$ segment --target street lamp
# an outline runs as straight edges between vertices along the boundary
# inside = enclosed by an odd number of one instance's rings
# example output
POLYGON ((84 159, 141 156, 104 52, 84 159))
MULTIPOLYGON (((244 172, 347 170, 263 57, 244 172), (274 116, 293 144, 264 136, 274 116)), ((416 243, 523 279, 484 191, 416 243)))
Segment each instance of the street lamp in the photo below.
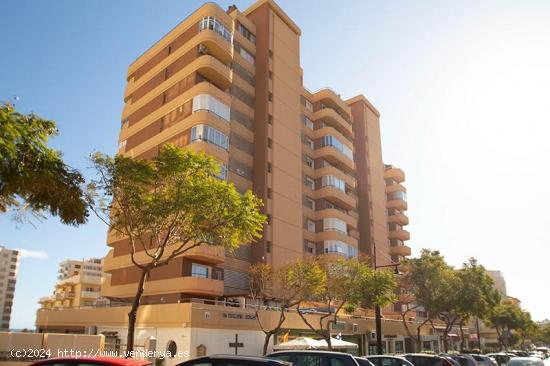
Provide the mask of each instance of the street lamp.
MULTIPOLYGON (((382 318, 381 313, 381 309, 379 305, 375 305, 375 316, 376 338, 376 342, 377 354, 381 355, 383 354, 382 335, 382 326, 381 322, 382 318)), ((395 274, 398 274, 398 267, 401 263, 394 263, 386 265, 377 266, 376 253, 376 244, 377 243, 373 242, 373 249, 372 264, 375 271, 379 268, 383 268, 394 267, 395 271, 395 274)))

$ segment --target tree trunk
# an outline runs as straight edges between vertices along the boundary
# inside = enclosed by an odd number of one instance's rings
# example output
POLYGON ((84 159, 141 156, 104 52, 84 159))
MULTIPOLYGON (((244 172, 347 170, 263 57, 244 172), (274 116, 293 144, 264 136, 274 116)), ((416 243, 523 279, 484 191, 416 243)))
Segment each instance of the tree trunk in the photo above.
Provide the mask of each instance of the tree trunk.
POLYGON ((267 355, 268 350, 269 342, 273 334, 275 334, 275 332, 273 331, 267 331, 269 332, 265 332, 265 335, 263 349, 263 356, 267 355))
POLYGON ((443 336, 443 342, 444 352, 447 353, 448 351, 449 346, 448 337, 448 332, 449 331, 445 330, 443 336))
POLYGON ((463 326, 463 322, 461 321, 459 325, 459 327, 461 335, 461 342, 460 347, 462 352, 465 348, 465 343, 463 326))
POLYGON ((331 339, 330 328, 330 324, 328 324, 329 329, 326 334, 325 339, 327 341, 327 345, 328 351, 332 351, 333 350, 332 347, 331 339))
POLYGON ((134 350, 134 336, 135 326, 137 315, 137 311, 139 307, 141 298, 144 290, 144 284, 148 274, 150 270, 146 269, 142 269, 139 283, 137 289, 136 294, 133 300, 131 309, 128 315, 128 330, 127 337, 126 358, 130 358, 133 350, 134 350))

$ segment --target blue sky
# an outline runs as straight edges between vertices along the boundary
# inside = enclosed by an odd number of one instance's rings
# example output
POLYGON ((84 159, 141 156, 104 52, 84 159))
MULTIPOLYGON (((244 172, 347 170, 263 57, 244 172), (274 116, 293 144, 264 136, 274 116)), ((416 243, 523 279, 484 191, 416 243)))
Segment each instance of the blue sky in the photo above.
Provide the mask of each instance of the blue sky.
MULTIPOLYGON (((423 247, 440 249, 455 266, 475 255, 487 268, 503 270, 510 294, 519 298, 536 319, 550 318, 547 267, 550 256, 550 233, 549 196, 544 193, 549 176, 550 156, 548 104, 550 97, 550 2, 540 1, 344 1, 293 1, 278 2, 302 29, 301 48, 305 84, 311 91, 329 85, 347 98, 362 92, 381 112, 384 161, 404 168, 407 178, 411 239, 410 244, 416 254, 423 247)), ((57 122, 61 134, 51 142, 63 152, 68 163, 86 172, 88 154, 95 150, 113 154, 116 149, 127 65, 202 3, 193 1, 98 0, 94 1, 57 0, 53 1, 3 0, 0 16, 0 101, 20 96, 17 107, 24 112, 32 111, 57 122)), ((22 258, 12 317, 12 328, 33 327, 38 298, 52 292, 58 263, 65 259, 106 255, 105 228, 96 220, 77 228, 63 226, 55 219, 18 227, 6 216, 0 217, 0 244, 43 254, 22 258)), ((243 10, 253 1, 221 1, 222 8, 234 3, 243 10)))

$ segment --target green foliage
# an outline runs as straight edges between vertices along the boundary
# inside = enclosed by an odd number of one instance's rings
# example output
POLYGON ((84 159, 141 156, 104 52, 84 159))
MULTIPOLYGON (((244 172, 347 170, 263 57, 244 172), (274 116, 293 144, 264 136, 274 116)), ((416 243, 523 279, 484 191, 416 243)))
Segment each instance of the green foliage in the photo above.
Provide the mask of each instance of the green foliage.
POLYGON ((0 212, 12 211, 22 213, 30 211, 38 215, 43 211, 47 211, 51 214, 59 217, 64 224, 76 225, 85 223, 87 219, 87 206, 81 186, 84 182, 83 178, 79 172, 71 168, 64 163, 59 152, 46 146, 49 138, 57 135, 56 124, 52 121, 43 119, 33 114, 25 115, 16 112, 13 106, 9 104, 2 104, 0 108, 0 212))
POLYGON ((150 265, 153 267, 165 264, 168 260, 194 247, 201 245, 221 245, 230 253, 240 245, 260 237, 265 217, 259 210, 263 203, 249 191, 242 195, 237 191, 232 183, 216 178, 220 171, 219 164, 210 156, 178 148, 172 145, 164 145, 158 156, 150 160, 133 159, 118 155, 114 158, 96 152, 91 158, 98 175, 88 186, 90 206, 109 226, 110 230, 128 238, 134 250, 143 249, 151 260, 150 265))

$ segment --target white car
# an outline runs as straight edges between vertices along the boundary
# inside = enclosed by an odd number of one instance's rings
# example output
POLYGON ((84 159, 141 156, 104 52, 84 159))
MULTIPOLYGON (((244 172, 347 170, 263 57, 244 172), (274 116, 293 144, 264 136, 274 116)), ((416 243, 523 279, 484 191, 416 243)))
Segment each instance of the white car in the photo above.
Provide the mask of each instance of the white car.
POLYGON ((534 357, 514 357, 516 358, 511 358, 507 365, 508 366, 544 366, 544 364, 542 360, 538 358, 534 357))

